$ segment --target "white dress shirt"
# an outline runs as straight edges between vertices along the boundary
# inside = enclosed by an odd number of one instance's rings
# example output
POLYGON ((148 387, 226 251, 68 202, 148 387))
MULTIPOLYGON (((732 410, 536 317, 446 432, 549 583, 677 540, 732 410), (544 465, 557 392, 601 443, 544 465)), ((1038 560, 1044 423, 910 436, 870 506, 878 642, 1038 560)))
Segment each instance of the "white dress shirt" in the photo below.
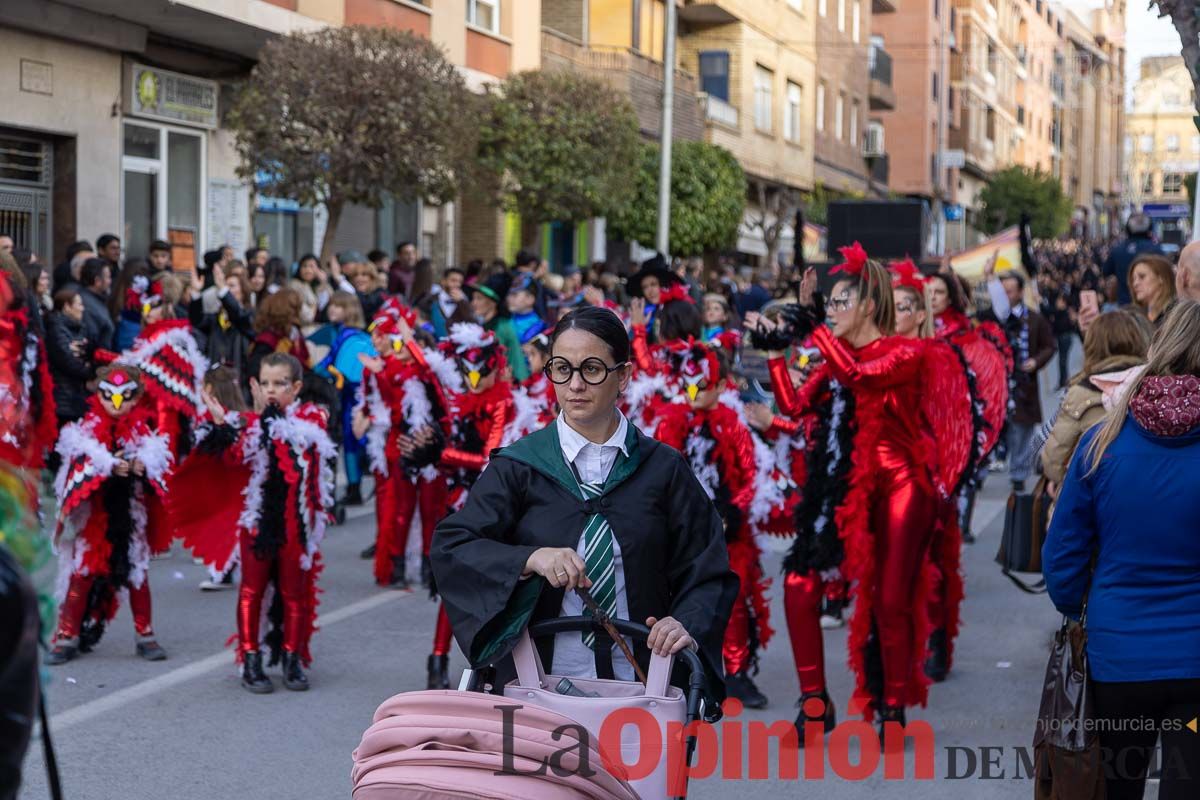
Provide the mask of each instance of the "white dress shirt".
MULTIPOLYGON (((563 415, 559 415, 556 422, 563 457, 568 464, 573 464, 583 482, 603 484, 607 480, 619 453, 629 455, 625 442, 628 430, 628 420, 618 411, 619 421, 615 433, 603 444, 595 444, 569 426, 563 415)), ((553 661, 553 673, 557 675, 596 678, 594 652, 583 645, 581 632, 556 634, 553 661)), ((613 540, 617 617, 629 619, 622 554, 615 535, 613 540)), ((633 669, 615 644, 612 653, 613 673, 617 679, 631 681, 635 680, 633 669)), ((573 590, 564 593, 560 616, 578 616, 584 613, 583 601, 573 590)), ((576 549, 582 560, 584 552, 583 531, 581 527, 576 549)))

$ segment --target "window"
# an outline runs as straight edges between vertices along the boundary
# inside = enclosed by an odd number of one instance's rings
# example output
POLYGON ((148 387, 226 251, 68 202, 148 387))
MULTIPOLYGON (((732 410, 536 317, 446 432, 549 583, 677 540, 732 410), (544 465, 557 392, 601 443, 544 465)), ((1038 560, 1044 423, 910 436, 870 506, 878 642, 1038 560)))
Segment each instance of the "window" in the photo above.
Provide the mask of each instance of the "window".
POLYGON ((851 105, 849 125, 849 140, 852 145, 857 145, 858 127, 859 103, 855 100, 851 105))
POLYGON ((1166 195, 1174 195, 1182 192, 1184 175, 1180 173, 1164 173, 1162 181, 1162 193, 1166 195))
MULTIPOLYGON (((1193 153, 1200 154, 1200 135, 1193 135, 1191 138, 1191 149, 1193 153)), ((1130 152, 1132 149, 1130 147, 1130 152)))
POLYGON ((859 43, 860 37, 861 11, 861 4, 860 0, 854 0, 852 7, 852 39, 855 43, 859 43))
POLYGON ((1142 177, 1142 194, 1153 194, 1153 173, 1144 173, 1142 177))
POLYGON ((1151 153, 1154 149, 1154 139, 1153 135, 1143 135, 1139 137, 1139 151, 1145 153, 1151 153))
POLYGON ((948 111, 952 113, 955 108, 955 97, 956 93, 954 88, 952 86, 948 91, 948 111))
POLYGON ((699 55, 699 69, 702 91, 711 96, 729 102, 729 66, 730 60, 728 51, 702 51, 699 55))
POLYGON ((789 81, 787 85, 786 104, 783 129, 784 138, 788 141, 796 143, 800 142, 802 95, 802 90, 799 84, 789 81))
POLYGON ((1017 121, 1018 125, 1024 125, 1025 121, 1025 110, 1023 105, 1017 105, 1017 121))
POLYGON ((1125 136, 1124 139, 1124 153, 1126 157, 1132 155, 1134 147, 1133 146, 1133 140, 1131 136, 1125 136))
POLYGON ((843 137, 844 133, 843 129, 845 97, 844 93, 839 93, 835 102, 834 129, 835 138, 840 141, 843 137))
POLYGON ((816 103, 816 130, 822 133, 825 129, 825 85, 821 83, 817 86, 816 103))
POLYGON ((827 16, 827 0, 818 0, 818 11, 819 15, 823 18, 827 16))
POLYGON ((493 33, 499 33, 500 15, 499 5, 501 0, 467 0, 467 23, 493 33))
POLYGON ((772 101, 773 71, 756 64, 754 80, 754 101, 755 125, 760 131, 768 132, 772 131, 772 101))
POLYGON ((939 91, 938 74, 935 72, 931 73, 932 79, 931 83, 932 87, 932 98, 934 101, 938 100, 939 95, 939 91))
POLYGON ((845 0, 838 0, 837 5, 837 25, 838 31, 844 33, 845 31, 845 0))
POLYGON ((1178 134, 1169 134, 1166 138, 1166 149, 1170 152, 1178 152, 1180 148, 1180 138, 1178 134))
POLYGON ((205 160, 206 139, 203 133, 139 123, 123 125, 122 196, 123 244, 127 253, 139 258, 147 251, 152 240, 190 235, 195 246, 201 250, 204 243, 202 224, 202 190, 205 185, 205 160))
POLYGON ((803 0, 788 0, 788 5, 797 11, 802 12, 803 10, 803 0))
POLYGON ((935 19, 939 18, 940 10, 940 0, 934 0, 933 7, 933 15, 935 19))

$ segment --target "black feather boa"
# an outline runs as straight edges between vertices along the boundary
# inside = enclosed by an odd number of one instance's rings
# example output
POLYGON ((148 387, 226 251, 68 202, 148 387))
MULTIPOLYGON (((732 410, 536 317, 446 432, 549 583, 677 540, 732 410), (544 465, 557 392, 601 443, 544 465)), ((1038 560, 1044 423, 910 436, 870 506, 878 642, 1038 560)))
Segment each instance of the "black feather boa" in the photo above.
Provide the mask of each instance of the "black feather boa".
POLYGON ((984 404, 979 395, 976 376, 960 346, 949 342, 949 345, 957 357, 966 377, 972 410, 972 440, 970 454, 968 461, 952 493, 954 497, 964 490, 976 487, 979 468, 987 454, 982 447, 987 432, 991 427, 984 416, 984 404))
POLYGON ((830 398, 818 408, 818 422, 806 455, 808 476, 801 501, 796 510, 797 536, 783 562, 784 572, 803 574, 813 570, 824 571, 840 566, 844 556, 844 546, 836 528, 835 513, 844 501, 849 488, 853 445, 855 431, 853 394, 846 388, 832 381, 830 398), (837 403, 844 404, 834 431, 834 408, 837 403), (831 431, 837 444, 836 453, 829 446, 831 431), (818 521, 823 521, 822 527, 818 530, 818 521))
POLYGON ((284 413, 272 404, 264 412, 261 418, 261 446, 268 455, 268 467, 262 486, 262 498, 261 507, 265 511, 259 515, 257 531, 252 547, 255 557, 264 560, 273 560, 286 543, 288 490, 287 476, 278 461, 274 441, 271 436, 271 425, 284 413))
POLYGON ((87 599, 80 632, 80 650, 87 653, 101 640, 108 622, 115 615, 117 608, 117 590, 128 582, 131 566, 129 559, 129 547, 134 531, 134 522, 131 510, 135 477, 111 475, 101 486, 101 499, 108 523, 106 534, 112 548, 109 558, 109 573, 94 580, 87 599))

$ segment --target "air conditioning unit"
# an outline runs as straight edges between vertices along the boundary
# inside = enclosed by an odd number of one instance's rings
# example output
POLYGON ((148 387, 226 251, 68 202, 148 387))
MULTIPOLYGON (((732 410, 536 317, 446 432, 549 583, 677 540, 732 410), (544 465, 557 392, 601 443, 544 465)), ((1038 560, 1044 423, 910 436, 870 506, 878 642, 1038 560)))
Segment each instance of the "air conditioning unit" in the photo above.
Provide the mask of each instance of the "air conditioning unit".
POLYGON ((862 148, 863 156, 868 158, 875 157, 880 157, 885 154, 884 135, 884 126, 878 122, 870 122, 865 129, 862 148))

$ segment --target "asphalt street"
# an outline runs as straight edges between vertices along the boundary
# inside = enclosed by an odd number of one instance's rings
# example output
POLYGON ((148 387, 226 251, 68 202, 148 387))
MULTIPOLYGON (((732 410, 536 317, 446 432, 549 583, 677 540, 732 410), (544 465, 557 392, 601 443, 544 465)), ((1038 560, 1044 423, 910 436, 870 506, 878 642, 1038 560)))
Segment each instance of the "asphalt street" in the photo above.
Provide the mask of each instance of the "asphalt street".
MULTIPOLYGON (((151 565, 155 626, 170 659, 150 664, 135 657, 132 623, 124 608, 95 652, 49 672, 49 711, 67 800, 134 800, 157 797, 202 800, 220 797, 348 798, 351 753, 379 704, 394 693, 422 689, 437 606, 423 593, 377 589, 370 580, 370 564, 357 556, 374 535, 373 514, 366 508, 354 510, 346 525, 332 529, 325 542, 319 630, 314 639, 310 692, 253 696, 239 688, 232 653, 224 644, 234 631, 235 591, 204 593, 196 587, 207 573, 179 548, 151 565)), ((775 745, 769 749, 767 778, 736 778, 735 759, 726 759, 722 773, 691 783, 691 798, 728 798, 752 790, 758 800, 809 796, 827 798, 1029 798, 1034 790, 1021 755, 1030 745, 1050 639, 1059 621, 1047 597, 1020 593, 992 562, 1000 537, 1007 486, 1005 475, 991 475, 975 512, 979 542, 963 549, 967 589, 954 669, 947 682, 932 687, 928 707, 910 710, 909 720, 927 720, 934 734, 934 778, 915 780, 913 745, 908 748, 904 780, 886 779, 882 765, 863 779, 850 779, 830 747, 820 779, 801 767, 801 780, 782 779, 775 745)), ((772 591, 775 638, 763 654, 758 683, 771 701, 767 710, 744 712, 740 722, 793 720, 798 690, 778 591, 772 591)), ((843 720, 851 685, 843 628, 824 633, 831 694, 843 720)), ((40 752, 35 746, 28 759, 21 800, 48 798, 40 752)), ((780 553, 766 555, 767 574, 779 574, 780 553)), ((455 651, 450 672, 454 681, 466 661, 455 651)), ((737 728, 721 728, 722 741, 736 740, 737 728)), ((750 744, 738 747, 748 772, 750 744)), ((856 764, 862 754, 851 744, 848 763, 856 764)))

